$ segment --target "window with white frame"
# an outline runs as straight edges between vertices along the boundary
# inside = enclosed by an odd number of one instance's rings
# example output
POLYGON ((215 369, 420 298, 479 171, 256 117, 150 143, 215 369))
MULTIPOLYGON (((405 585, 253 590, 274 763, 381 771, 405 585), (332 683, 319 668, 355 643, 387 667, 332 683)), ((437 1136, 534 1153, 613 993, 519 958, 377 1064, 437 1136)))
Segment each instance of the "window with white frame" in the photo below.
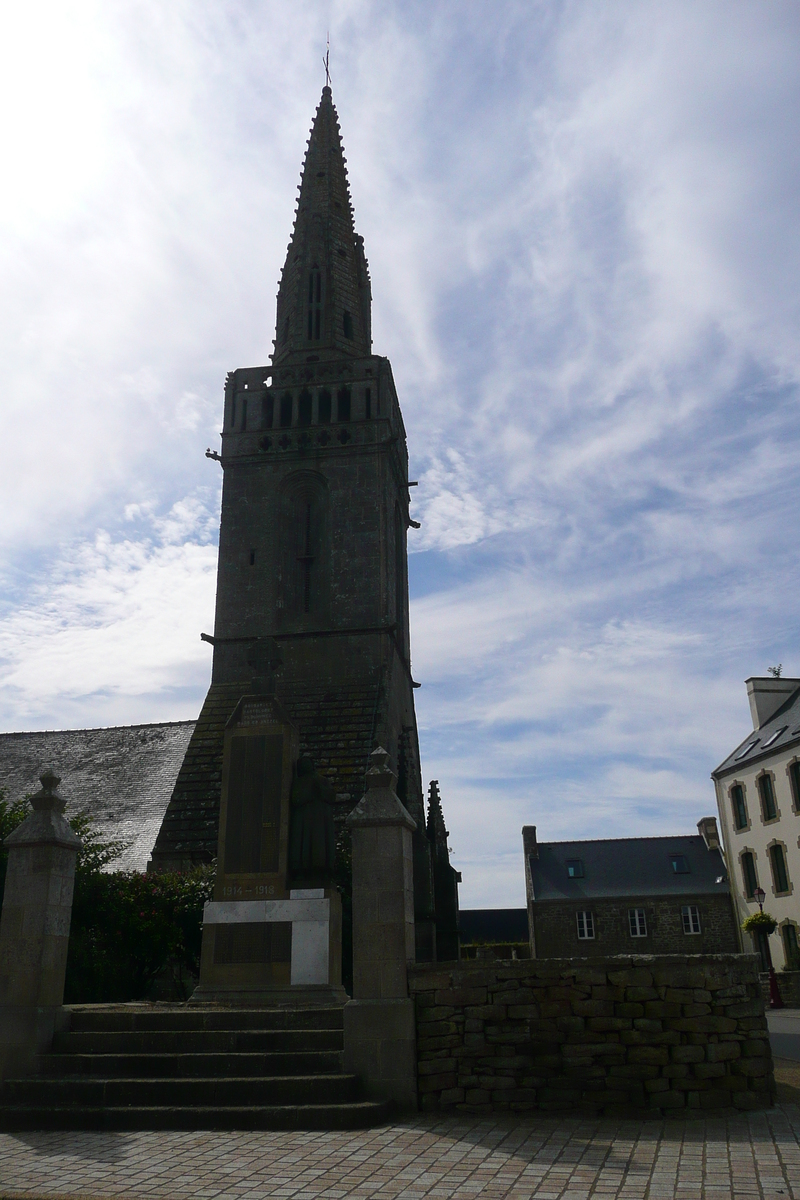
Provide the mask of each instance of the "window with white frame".
POLYGON ((593 914, 591 911, 582 911, 577 911, 577 927, 578 939, 583 940, 594 939, 595 936, 593 914))
POLYGON ((634 908, 628 910, 630 933, 631 937, 647 937, 647 928, 645 910, 641 908, 634 908))
POLYGON ((695 905, 684 905, 681 910, 683 929, 684 934, 692 935, 701 933, 701 929, 699 908, 695 905))

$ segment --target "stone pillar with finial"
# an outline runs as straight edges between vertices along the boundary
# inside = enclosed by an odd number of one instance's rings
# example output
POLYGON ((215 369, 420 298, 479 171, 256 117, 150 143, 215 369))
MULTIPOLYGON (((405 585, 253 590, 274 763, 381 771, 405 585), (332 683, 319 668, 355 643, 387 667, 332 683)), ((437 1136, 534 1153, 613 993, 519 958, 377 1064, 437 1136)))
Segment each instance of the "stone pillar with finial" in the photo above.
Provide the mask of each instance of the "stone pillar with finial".
POLYGON ((371 754, 371 766, 366 775, 367 792, 346 820, 352 836, 353 998, 344 1008, 344 1067, 363 1078, 368 1096, 392 1100, 401 1109, 412 1110, 417 1108, 417 1071, 414 1005, 408 994, 408 966, 415 961, 415 947, 412 834, 417 825, 396 795, 388 754, 380 747, 371 754))
POLYGON ((9 853, 0 925, 0 1078, 35 1070, 36 1056, 49 1048, 54 1032, 64 1024, 63 1001, 76 860, 82 843, 63 816, 65 801, 57 790, 60 779, 49 768, 40 776, 41 788, 31 799, 33 811, 3 842, 9 853))

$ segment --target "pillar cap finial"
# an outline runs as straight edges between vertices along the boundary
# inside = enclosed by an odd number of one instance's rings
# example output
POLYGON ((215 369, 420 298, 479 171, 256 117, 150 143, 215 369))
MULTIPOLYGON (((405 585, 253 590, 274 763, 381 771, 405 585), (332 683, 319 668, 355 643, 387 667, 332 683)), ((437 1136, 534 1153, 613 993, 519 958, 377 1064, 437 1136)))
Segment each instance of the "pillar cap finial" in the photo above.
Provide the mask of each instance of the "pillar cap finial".
POLYGON ((31 797, 31 804, 35 812, 50 810, 63 813, 67 803, 57 790, 61 779, 51 767, 46 767, 39 777, 41 785, 41 790, 31 797))
POLYGON ((416 827, 416 823, 397 796, 394 790, 396 777, 390 766, 389 755, 384 748, 379 746, 370 755, 371 765, 365 774, 366 793, 346 819, 348 827, 366 826, 401 825, 413 831, 416 827))

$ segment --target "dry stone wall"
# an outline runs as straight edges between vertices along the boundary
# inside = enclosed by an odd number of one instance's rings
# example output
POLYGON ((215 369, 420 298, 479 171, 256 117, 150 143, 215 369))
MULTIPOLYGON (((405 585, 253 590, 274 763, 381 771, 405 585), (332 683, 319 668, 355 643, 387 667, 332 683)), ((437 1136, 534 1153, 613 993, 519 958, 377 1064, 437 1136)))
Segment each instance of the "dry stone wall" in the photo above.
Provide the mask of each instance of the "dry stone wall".
POLYGON ((606 959, 563 959, 418 965, 409 971, 409 986, 416 1008, 420 1105, 423 1109, 477 1112, 575 1109, 605 1115, 678 1114, 691 1110, 753 1109, 771 1105, 774 1095, 773 1066, 755 955, 614 956, 606 959))

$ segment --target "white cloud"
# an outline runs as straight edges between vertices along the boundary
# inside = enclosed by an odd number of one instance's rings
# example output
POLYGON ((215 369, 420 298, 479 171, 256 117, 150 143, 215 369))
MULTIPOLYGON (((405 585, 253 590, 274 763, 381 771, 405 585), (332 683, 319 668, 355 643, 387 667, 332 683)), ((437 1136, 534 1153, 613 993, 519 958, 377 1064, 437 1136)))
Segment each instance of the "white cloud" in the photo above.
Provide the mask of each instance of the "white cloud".
POLYGON ((196 695, 208 680, 209 650, 199 642, 199 632, 212 628, 217 549, 176 536, 182 519, 190 533, 196 533, 199 515, 196 501, 186 501, 173 521, 159 522, 164 539, 161 545, 148 541, 115 541, 101 530, 92 543, 76 543, 54 566, 52 575, 38 583, 31 593, 0 620, 0 661, 2 665, 0 708, 6 729, 62 727, 76 718, 99 725, 185 717, 186 688, 196 695))

